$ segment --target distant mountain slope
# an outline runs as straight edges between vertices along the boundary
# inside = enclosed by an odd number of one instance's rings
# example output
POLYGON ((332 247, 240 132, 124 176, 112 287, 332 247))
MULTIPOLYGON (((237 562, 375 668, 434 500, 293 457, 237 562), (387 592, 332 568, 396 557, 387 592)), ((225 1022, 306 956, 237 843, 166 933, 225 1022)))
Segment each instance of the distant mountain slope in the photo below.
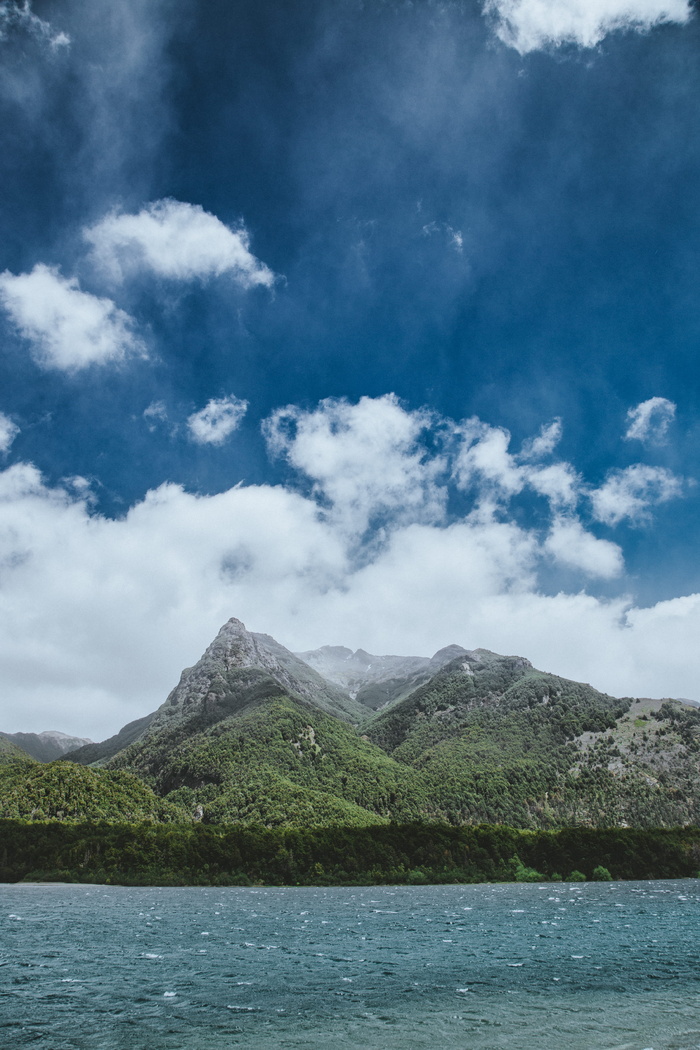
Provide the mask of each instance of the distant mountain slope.
POLYGON ((358 826, 385 822, 400 812, 405 819, 416 819, 421 815, 420 782, 413 772, 358 736, 354 728, 304 701, 283 692, 271 678, 253 669, 240 670, 239 706, 224 718, 210 724, 198 717, 160 728, 110 761, 110 768, 127 768, 144 777, 167 800, 208 821, 276 825, 327 826, 340 823, 358 826))
POLYGON ((144 734, 155 717, 155 713, 151 713, 124 726, 118 733, 102 742, 98 743, 91 742, 65 753, 64 758, 81 765, 101 764, 118 753, 144 734))
POLYGON ((457 645, 452 645, 438 651, 433 657, 374 656, 361 649, 354 651, 341 646, 324 646, 319 649, 295 654, 325 678, 343 689, 365 707, 375 710, 407 695, 420 685, 429 680, 438 669, 467 650, 457 645))
POLYGON ((476 722, 488 728, 516 719, 519 726, 541 724, 550 728, 562 722, 560 737, 562 741, 587 728, 603 728, 614 725, 615 718, 630 705, 601 694, 589 686, 567 681, 535 670, 526 658, 502 656, 482 649, 464 653, 447 664, 407 697, 371 718, 366 724, 365 732, 391 754, 401 748, 402 758, 412 760, 425 749, 460 734, 466 727, 476 722))
POLYGON ((0 732, 0 736, 12 742, 40 762, 50 762, 83 745, 88 745, 92 743, 89 739, 76 737, 56 731, 46 731, 38 734, 34 733, 16 733, 12 734, 0 732))
POLYGON ((147 794, 139 804, 116 793, 109 779, 92 780, 94 810, 66 807, 71 775, 84 794, 78 773, 46 779, 34 793, 20 766, 7 763, 0 810, 23 797, 44 799, 31 807, 60 821, 60 813, 80 812, 145 813, 138 818, 309 827, 400 822, 501 823, 530 828, 586 824, 652 826, 700 823, 700 710, 677 702, 616 699, 583 684, 539 671, 523 658, 450 645, 431 657, 382 657, 333 646, 294 655, 267 635, 249 633, 238 619, 227 622, 195 666, 187 669, 159 710, 129 725, 108 741, 83 747, 65 757, 64 765, 76 771, 75 761, 96 764, 139 780, 147 794))
POLYGON ((657 702, 653 713, 636 720, 630 712, 635 702, 603 695, 589 686, 535 670, 527 660, 477 650, 452 662, 406 699, 373 717, 364 728, 366 735, 399 761, 408 763, 421 773, 433 815, 444 814, 452 821, 506 823, 527 827, 575 824, 649 826, 694 823, 700 819, 700 785, 696 774, 700 735, 700 712, 676 702, 657 702))
POLYGON ((198 662, 181 673, 180 681, 157 711, 130 723, 106 741, 77 749, 65 757, 80 764, 103 764, 137 741, 157 734, 166 727, 178 727, 174 735, 180 739, 226 717, 250 701, 249 689, 259 685, 267 694, 290 693, 305 699, 317 707, 346 721, 358 723, 366 716, 366 710, 335 685, 326 681, 313 669, 268 635, 249 633, 241 622, 233 617, 224 625, 198 662))
POLYGON ((30 762, 34 761, 29 754, 2 734, 0 734, 0 766, 7 763, 24 762, 30 762))
POLYGON ((316 826, 340 823, 362 825, 386 821, 401 792, 410 806, 412 774, 359 736, 349 720, 357 721, 367 713, 360 705, 269 636, 249 633, 238 620, 229 620, 195 666, 184 671, 178 685, 150 720, 148 726, 124 749, 107 760, 108 768, 132 770, 154 786, 157 792, 205 819, 272 824, 285 821, 316 826))

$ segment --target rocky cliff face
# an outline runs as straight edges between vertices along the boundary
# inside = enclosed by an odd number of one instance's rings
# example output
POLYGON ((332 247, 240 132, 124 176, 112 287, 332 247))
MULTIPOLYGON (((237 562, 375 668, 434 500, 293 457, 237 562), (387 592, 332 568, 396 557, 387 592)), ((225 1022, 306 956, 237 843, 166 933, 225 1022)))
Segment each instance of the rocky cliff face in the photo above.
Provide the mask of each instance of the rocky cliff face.
POLYGON ((361 721, 366 712, 346 692, 325 680, 311 667, 269 636, 248 632, 240 620, 231 618, 222 628, 196 665, 183 671, 179 682, 156 713, 149 730, 156 731, 174 720, 187 719, 197 712, 221 703, 236 685, 236 673, 249 668, 265 673, 287 692, 305 699, 326 712, 353 723, 361 721))

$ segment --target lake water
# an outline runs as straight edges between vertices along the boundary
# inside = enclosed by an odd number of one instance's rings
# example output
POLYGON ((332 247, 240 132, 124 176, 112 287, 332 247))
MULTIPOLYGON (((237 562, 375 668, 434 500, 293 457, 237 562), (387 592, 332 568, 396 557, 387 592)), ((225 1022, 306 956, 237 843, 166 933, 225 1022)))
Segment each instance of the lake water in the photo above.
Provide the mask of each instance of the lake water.
POLYGON ((27 1047, 49 1050, 193 1050, 312 1048, 335 1050, 502 1050, 688 1050, 700 1048, 700 884, 694 880, 637 883, 338 888, 137 888, 29 885, 0 887, 0 1047, 4 1050, 27 1047))

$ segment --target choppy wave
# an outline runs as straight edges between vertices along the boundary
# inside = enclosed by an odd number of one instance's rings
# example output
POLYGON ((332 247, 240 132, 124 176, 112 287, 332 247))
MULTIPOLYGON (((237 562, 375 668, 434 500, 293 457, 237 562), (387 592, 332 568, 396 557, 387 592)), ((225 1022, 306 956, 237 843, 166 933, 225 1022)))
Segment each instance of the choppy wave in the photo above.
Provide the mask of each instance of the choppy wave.
POLYGON ((679 882, 583 884, 575 888, 531 885, 335 888, 127 889, 123 888, 0 886, 0 916, 4 916, 0 946, 4 996, 0 1002, 0 1047, 48 1050, 228 1050, 240 1044, 252 1050, 284 1047, 380 1050, 488 1050, 562 1050, 608 1050, 700 1050, 700 990, 697 979, 700 956, 700 890, 694 880, 679 882))

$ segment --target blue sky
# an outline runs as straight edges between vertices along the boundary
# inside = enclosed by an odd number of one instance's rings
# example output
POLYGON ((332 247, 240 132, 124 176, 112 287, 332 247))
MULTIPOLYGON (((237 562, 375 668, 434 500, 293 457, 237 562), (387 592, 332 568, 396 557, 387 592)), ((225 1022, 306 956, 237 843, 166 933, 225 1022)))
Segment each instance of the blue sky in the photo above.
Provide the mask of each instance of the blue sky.
POLYGON ((525 655, 539 666, 619 694, 699 698, 700 563, 697 557, 700 304, 696 285, 700 252, 700 19, 686 0, 502 0, 447 2, 312 0, 264 5, 248 0, 121 0, 108 5, 0 0, 0 654, 6 731, 55 728, 100 738, 157 706, 229 615, 297 650, 328 644, 423 655, 451 642, 525 655))

